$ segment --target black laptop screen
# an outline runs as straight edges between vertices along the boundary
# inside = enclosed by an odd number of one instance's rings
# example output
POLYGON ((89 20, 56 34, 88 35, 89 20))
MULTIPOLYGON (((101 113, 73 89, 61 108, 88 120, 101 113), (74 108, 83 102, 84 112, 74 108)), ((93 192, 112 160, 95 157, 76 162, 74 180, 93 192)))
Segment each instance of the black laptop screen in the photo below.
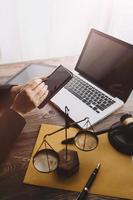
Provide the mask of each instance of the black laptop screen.
POLYGON ((93 29, 92 30, 89 35, 78 62, 76 68, 76 70, 80 73, 86 78, 93 81, 99 86, 108 92, 113 96, 117 96, 118 97, 124 101, 126 101, 129 95, 133 88, 133 46, 117 39, 100 32, 93 29))

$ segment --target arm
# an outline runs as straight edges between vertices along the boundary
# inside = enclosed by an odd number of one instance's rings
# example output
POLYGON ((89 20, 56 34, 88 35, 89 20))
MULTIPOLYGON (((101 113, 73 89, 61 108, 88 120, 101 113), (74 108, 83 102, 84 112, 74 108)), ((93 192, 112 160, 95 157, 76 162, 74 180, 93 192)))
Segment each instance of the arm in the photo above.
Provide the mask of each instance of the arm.
POLYGON ((46 97, 48 93, 47 87, 44 82, 43 83, 41 79, 38 79, 31 81, 22 87, 21 85, 21 90, 19 90, 13 98, 12 104, 11 105, 9 109, 5 111, 3 115, 0 118, 0 162, 6 157, 17 138, 21 132, 25 124, 25 121, 23 116, 28 112, 39 106, 46 97))
POLYGON ((10 106, 12 101, 10 93, 11 89, 13 86, 11 85, 0 85, 0 110, 3 110, 3 106, 6 110, 6 107, 9 107, 10 106))
POLYGON ((11 96, 12 92, 11 91, 14 86, 10 85, 1 85, 0 88, 0 109, 1 113, 3 113, 1 117, 0 118, 0 162, 4 159, 13 145, 16 140, 18 136, 21 132, 25 124, 25 122, 24 118, 17 113, 12 110, 9 110, 9 109, 12 104, 12 100, 11 96))
POLYGON ((16 112, 12 110, 9 110, 5 112, 0 119, 0 163, 6 157, 16 140, 19 135, 21 132, 25 124, 25 121, 23 117, 16 112))

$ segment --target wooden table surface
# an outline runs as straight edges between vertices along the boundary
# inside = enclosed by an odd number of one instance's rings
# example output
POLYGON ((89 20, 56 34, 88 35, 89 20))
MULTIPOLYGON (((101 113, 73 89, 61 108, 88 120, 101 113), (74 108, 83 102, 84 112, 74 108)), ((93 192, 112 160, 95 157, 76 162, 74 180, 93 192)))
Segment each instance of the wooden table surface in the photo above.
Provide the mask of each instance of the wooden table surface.
MULTIPOLYGON (((23 181, 25 174, 37 136, 41 123, 47 123, 59 125, 64 125, 64 119, 60 112, 50 104, 47 104, 42 110, 37 109, 26 115, 26 119, 27 123, 22 133, 6 161, 0 165, 0 200, 31 200, 29 199, 36 200, 74 200, 77 196, 77 192, 65 191, 57 189, 53 189, 45 187, 40 187, 28 185, 23 184, 23 181)), ((0 83, 4 82, 28 64, 31 63, 41 63, 59 66, 57 65, 61 64, 69 68, 74 68, 77 61, 77 56, 74 57, 56 58, 55 59, 39 60, 10 64, 0 65, 0 83)), ((133 114, 133 106, 132 99, 129 99, 125 105, 120 109, 116 112, 111 115, 95 126, 96 131, 97 130, 111 126, 115 122, 119 120, 121 115, 126 112, 133 114)), ((120 198, 102 196, 100 195, 95 195, 89 194, 87 199, 95 200, 100 199, 109 199, 107 200, 116 199, 120 198)))

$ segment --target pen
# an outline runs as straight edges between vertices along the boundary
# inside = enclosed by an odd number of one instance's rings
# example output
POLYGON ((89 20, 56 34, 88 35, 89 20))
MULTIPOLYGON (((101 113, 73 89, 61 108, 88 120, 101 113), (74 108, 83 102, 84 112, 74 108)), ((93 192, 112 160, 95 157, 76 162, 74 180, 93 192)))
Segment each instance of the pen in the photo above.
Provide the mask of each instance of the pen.
POLYGON ((99 163, 96 167, 93 172, 90 176, 86 184, 81 192, 80 194, 79 192, 78 198, 77 196, 76 200, 84 200, 85 197, 88 192, 88 191, 96 177, 97 174, 100 168, 101 164, 99 163))

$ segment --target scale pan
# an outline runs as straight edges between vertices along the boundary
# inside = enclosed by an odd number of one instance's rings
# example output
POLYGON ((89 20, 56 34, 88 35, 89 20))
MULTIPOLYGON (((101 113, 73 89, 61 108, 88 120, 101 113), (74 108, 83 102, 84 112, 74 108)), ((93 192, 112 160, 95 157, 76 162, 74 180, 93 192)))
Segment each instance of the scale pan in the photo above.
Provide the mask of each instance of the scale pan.
POLYGON ((53 151, 55 150, 49 149, 43 149, 39 151, 34 155, 33 160, 33 164, 36 170, 38 170, 40 172, 48 173, 53 171, 58 167, 59 161, 59 157, 57 153, 58 152, 53 151))
POLYGON ((93 132, 85 130, 82 130, 78 132, 74 139, 74 142, 76 146, 77 147, 81 150, 85 151, 89 151, 93 150, 97 147, 98 143, 98 138, 93 132))

